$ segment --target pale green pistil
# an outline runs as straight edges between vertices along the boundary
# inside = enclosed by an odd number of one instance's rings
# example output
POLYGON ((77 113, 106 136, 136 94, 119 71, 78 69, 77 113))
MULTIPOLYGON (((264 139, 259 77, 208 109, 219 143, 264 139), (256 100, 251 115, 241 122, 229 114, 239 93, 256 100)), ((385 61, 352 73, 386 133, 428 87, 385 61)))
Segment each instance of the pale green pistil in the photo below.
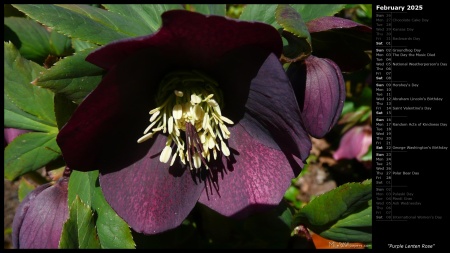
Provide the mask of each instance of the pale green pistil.
POLYGON ((217 158, 217 153, 221 151, 224 156, 229 156, 230 152, 224 140, 229 138, 230 134, 225 123, 230 124, 234 124, 231 120, 221 115, 221 108, 222 96, 220 91, 216 82, 201 73, 196 71, 190 72, 173 72, 167 75, 161 83, 156 100, 158 107, 153 109, 149 112, 150 116, 150 124, 145 130, 142 137, 136 142, 141 143, 151 138, 158 132, 167 133, 168 135, 165 148, 161 151, 160 162, 167 163, 172 158, 170 163, 171 167, 178 156, 182 163, 186 165, 186 157, 191 169, 200 169, 202 164, 208 169, 207 162, 210 161, 211 153, 214 160, 217 158), (175 145, 176 150, 172 155, 172 149, 175 145), (182 138, 181 132, 184 132, 185 138, 182 138))

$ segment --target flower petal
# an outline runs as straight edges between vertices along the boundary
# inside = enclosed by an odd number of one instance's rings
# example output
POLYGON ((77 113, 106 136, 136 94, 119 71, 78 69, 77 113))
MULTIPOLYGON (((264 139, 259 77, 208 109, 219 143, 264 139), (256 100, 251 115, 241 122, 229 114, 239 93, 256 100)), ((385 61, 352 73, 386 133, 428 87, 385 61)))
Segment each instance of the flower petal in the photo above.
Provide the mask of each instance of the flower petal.
POLYGON ((278 56, 281 54, 282 46, 279 34, 274 28, 267 24, 256 22, 245 22, 233 19, 229 19, 222 16, 205 16, 198 13, 182 10, 171 10, 162 14, 162 28, 152 35, 122 40, 111 43, 94 52, 87 57, 87 61, 95 64, 105 69, 109 69, 120 62, 143 49, 155 47, 159 49, 166 57, 170 57, 172 62, 185 62, 191 66, 207 67, 212 64, 225 53, 237 48, 248 45, 252 45, 265 48, 269 51, 273 51, 278 56))
POLYGON ((367 125, 363 126, 355 126, 353 127, 343 135, 339 145, 339 147, 333 155, 334 160, 347 159, 355 159, 360 160, 362 156, 364 156, 368 151, 369 147, 372 143, 372 128, 367 125))
POLYGON ((55 249, 58 248, 60 238, 64 222, 67 220, 68 216, 67 190, 68 182, 67 178, 61 178, 55 185, 47 184, 42 185, 34 190, 22 201, 14 218, 13 225, 13 246, 16 248, 51 248, 55 249))
POLYGON ((292 178, 298 174, 311 149, 311 140, 304 129, 297 102, 289 81, 278 59, 274 54, 269 54, 251 81, 248 98, 245 104, 245 112, 242 118, 234 125, 229 128, 231 136, 228 142, 230 150, 230 160, 223 159, 223 170, 219 167, 211 169, 218 190, 210 188, 203 193, 199 201, 207 206, 224 215, 236 217, 244 217, 255 211, 262 211, 279 204, 283 197, 286 190, 289 186, 292 178))
POLYGON ((295 175, 291 166, 285 155, 278 149, 274 149, 265 145, 248 133, 248 124, 243 124, 239 123, 229 129, 232 136, 228 142, 230 149, 232 158, 228 161, 223 157, 223 163, 227 168, 223 170, 212 169, 214 176, 217 181, 218 189, 207 188, 200 197, 199 202, 224 215, 237 218, 245 218, 251 213, 265 211, 279 204, 290 184, 291 180, 295 175))
POLYGON ((365 51, 372 49, 372 28, 362 24, 355 22, 351 20, 337 17, 321 17, 307 22, 306 24, 311 35, 313 48, 313 54, 318 57, 331 59, 345 72, 349 72, 359 70, 371 62, 370 58, 365 51))
POLYGON ((306 59, 304 63, 294 63, 289 66, 287 73, 295 90, 304 124, 308 133, 314 137, 321 138, 337 123, 343 108, 345 97, 345 84, 339 68, 335 63, 328 59, 323 59, 311 56, 306 59))
POLYGON ((107 165, 117 167, 113 172, 110 167, 106 170, 100 169, 100 175, 99 182, 105 197, 107 201, 120 217, 126 221, 131 228, 140 233, 149 234, 156 234, 179 226, 187 216, 195 205, 205 186, 201 183, 195 183, 191 175, 188 170, 182 169, 179 162, 175 162, 173 166, 169 168, 169 163, 163 163, 159 162, 159 157, 165 145, 166 136, 159 134, 155 137, 154 143, 145 156, 130 165, 123 165, 127 163, 126 156, 115 157, 114 164, 107 165))
POLYGON ((148 110, 155 107, 154 98, 158 75, 151 75, 152 71, 156 73, 166 66, 163 60, 159 62, 149 62, 145 64, 139 64, 141 59, 137 59, 137 65, 133 65, 126 61, 120 69, 112 68, 94 91, 90 93, 78 107, 64 127, 60 131, 57 137, 57 142, 62 151, 65 162, 70 168, 81 171, 96 170, 113 156, 130 156, 136 159, 146 154, 133 151, 140 147, 136 142, 142 135, 143 130, 147 127, 149 118, 148 110))
POLYGON ((298 160, 300 167, 304 164, 300 161, 305 161, 309 155, 311 148, 311 142, 309 137, 304 128, 297 101, 295 95, 284 70, 278 59, 275 55, 270 54, 260 68, 258 73, 251 82, 249 95, 246 104, 245 126, 250 135, 269 147, 282 150, 288 156, 298 160))

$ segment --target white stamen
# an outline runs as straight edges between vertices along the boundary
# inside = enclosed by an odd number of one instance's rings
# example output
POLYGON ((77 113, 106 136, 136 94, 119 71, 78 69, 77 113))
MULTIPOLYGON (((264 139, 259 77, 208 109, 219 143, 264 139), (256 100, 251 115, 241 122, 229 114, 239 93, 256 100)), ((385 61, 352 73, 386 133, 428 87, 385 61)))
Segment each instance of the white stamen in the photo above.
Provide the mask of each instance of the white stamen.
POLYGON ((178 97, 183 97, 183 92, 178 90, 174 90, 175 95, 178 97))
POLYGON ((230 133, 226 126, 222 123, 219 123, 219 126, 221 131, 224 138, 227 139, 230 137, 230 133))
POLYGON ((217 153, 216 149, 213 149, 213 157, 215 161, 217 158, 217 153))
POLYGON ((193 104, 197 104, 201 102, 202 101, 200 97, 198 95, 194 94, 192 94, 191 97, 191 103, 193 104))
POLYGON ((149 111, 149 114, 153 114, 157 112, 157 111, 161 111, 159 110, 162 108, 159 107, 155 108, 149 111))
POLYGON ((175 153, 172 158, 171 163, 170 161, 170 165, 171 167, 174 163, 176 159, 177 158, 176 153, 175 153))
POLYGON ((148 130, 149 132, 153 126, 157 123, 159 122, 157 121, 153 122, 152 122, 145 130, 143 134, 147 134, 148 130))
POLYGON ((219 107, 218 103, 213 99, 211 99, 207 101, 208 105, 214 108, 215 107, 219 107))
POLYGON ((181 119, 183 112, 183 110, 182 105, 178 104, 176 104, 173 108, 172 114, 175 120, 177 120, 181 119))
POLYGON ((209 139, 208 137, 208 147, 209 149, 213 149, 215 145, 216 144, 215 139, 210 137, 209 139))
POLYGON ((212 154, 214 161, 219 156, 218 152, 222 152, 224 156, 230 156, 230 150, 224 140, 230 138, 230 132, 226 126, 234 122, 221 114, 221 108, 218 103, 222 98, 217 83, 194 71, 193 73, 197 75, 184 76, 190 74, 185 72, 169 75, 167 80, 163 82, 161 88, 164 93, 158 95, 168 94, 165 101, 161 101, 161 97, 157 97, 159 107, 150 110, 150 124, 145 130, 142 137, 137 140, 139 144, 153 137, 156 133, 160 132, 168 134, 166 145, 162 151, 159 158, 162 163, 166 163, 170 162, 171 167, 174 163, 178 156, 184 165, 187 160, 191 169, 199 169, 204 166, 206 170, 212 154), (176 149, 172 155, 172 142, 174 142, 176 149), (180 131, 185 131, 186 135, 186 139, 181 135, 180 131))
POLYGON ((229 156, 230 154, 230 152, 227 146, 224 141, 221 141, 221 146, 222 152, 225 156, 229 156))
POLYGON ((203 129, 206 130, 208 129, 207 126, 209 123, 209 115, 207 114, 205 114, 203 119, 202 126, 203 129))
POLYGON ((171 115, 168 120, 168 133, 171 134, 172 134, 173 130, 173 118, 171 115))
POLYGON ((223 116, 220 116, 220 119, 226 123, 229 124, 234 124, 234 122, 227 118, 223 116))
POLYGON ((158 111, 154 112, 155 113, 151 116, 150 121, 151 122, 155 121, 155 120, 158 116, 160 113, 159 109, 158 111))
POLYGON ((167 119, 167 115, 164 111, 163 116, 163 133, 166 133, 167 119))
POLYGON ((203 101, 209 101, 214 95, 215 94, 211 94, 207 96, 203 101))
POLYGON ((154 133, 153 132, 151 133, 146 134, 137 140, 137 143, 141 143, 149 139, 153 136, 154 133))
POLYGON ((167 163, 170 158, 172 150, 170 146, 165 146, 165 147, 161 153, 160 158, 160 162, 165 163, 167 163))
POLYGON ((197 105, 196 104, 193 108, 193 112, 194 120, 196 120, 203 119, 204 113, 204 112, 201 106, 197 105))
POLYGON ((196 153, 195 153, 192 158, 194 167, 195 168, 197 169, 201 167, 201 160, 200 156, 196 153))

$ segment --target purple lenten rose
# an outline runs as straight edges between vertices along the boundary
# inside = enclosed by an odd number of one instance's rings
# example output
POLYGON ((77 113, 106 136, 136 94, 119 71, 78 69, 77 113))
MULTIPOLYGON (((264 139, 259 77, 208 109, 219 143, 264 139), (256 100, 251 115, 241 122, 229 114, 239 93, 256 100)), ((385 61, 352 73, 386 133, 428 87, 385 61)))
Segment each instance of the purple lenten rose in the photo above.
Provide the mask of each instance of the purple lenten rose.
POLYGON ((369 63, 370 59, 365 51, 371 50, 371 28, 347 19, 336 17, 322 17, 307 22, 306 25, 311 36, 313 49, 312 55, 311 55, 303 61, 290 64, 287 74, 291 82, 298 100, 305 128, 310 135, 317 138, 321 138, 325 136, 337 122, 342 111, 346 95, 345 90, 345 83, 341 72, 354 71, 361 69, 369 63))
POLYGON ((68 177, 63 177, 54 184, 50 183, 44 184, 36 188, 25 197, 19 206, 15 215, 12 226, 13 233, 12 234, 13 247, 17 249, 53 249, 58 247, 64 223, 68 217, 68 177))
POLYGON ((108 203, 135 231, 146 234, 154 234, 178 227, 198 202, 228 217, 243 218, 254 212, 264 211, 279 204, 293 177, 297 176, 310 152, 311 145, 294 92, 279 59, 282 49, 282 40, 276 29, 264 23, 240 21, 218 16, 207 16, 187 11, 175 10, 162 13, 162 27, 155 34, 113 42, 91 53, 86 60, 105 69, 106 73, 98 87, 85 98, 58 135, 57 140, 67 165, 73 169, 83 171, 100 170, 99 182, 108 203))

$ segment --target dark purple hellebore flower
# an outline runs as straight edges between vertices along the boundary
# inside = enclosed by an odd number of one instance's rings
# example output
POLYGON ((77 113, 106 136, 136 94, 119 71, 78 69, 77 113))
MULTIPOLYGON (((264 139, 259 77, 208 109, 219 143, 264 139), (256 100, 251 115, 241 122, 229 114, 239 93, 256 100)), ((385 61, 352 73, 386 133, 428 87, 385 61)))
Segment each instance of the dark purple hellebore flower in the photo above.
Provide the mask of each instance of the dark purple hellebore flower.
POLYGON ((63 226, 68 217, 68 205, 67 201, 68 185, 68 177, 62 177, 55 184, 47 183, 38 187, 28 194, 23 200, 16 211, 12 226, 12 239, 14 248, 29 249, 47 249, 58 248, 63 226))
POLYGON ((279 60, 282 48, 281 37, 275 29, 267 24, 234 20, 219 16, 209 16, 181 10, 162 13, 163 24, 159 31, 151 35, 117 41, 103 47, 87 56, 87 61, 104 68, 107 72, 100 84, 79 106, 57 137, 65 161, 72 169, 84 171, 99 169, 99 182, 108 203, 135 231, 147 234, 154 234, 178 227, 198 201, 223 215, 239 218, 248 216, 252 211, 262 211, 279 204, 292 179, 298 174, 311 149, 310 138, 304 129, 294 92, 279 60))
POLYGON ((306 25, 311 36, 313 51, 311 55, 303 61, 292 63, 287 70, 287 74, 294 88, 300 107, 302 118, 308 133, 312 136, 317 138, 321 138, 325 136, 337 122, 342 111, 346 95, 345 90, 345 85, 342 72, 353 71, 360 69, 370 63, 370 59, 365 51, 371 49, 372 28, 347 19, 336 17, 322 17, 307 22, 306 25))

